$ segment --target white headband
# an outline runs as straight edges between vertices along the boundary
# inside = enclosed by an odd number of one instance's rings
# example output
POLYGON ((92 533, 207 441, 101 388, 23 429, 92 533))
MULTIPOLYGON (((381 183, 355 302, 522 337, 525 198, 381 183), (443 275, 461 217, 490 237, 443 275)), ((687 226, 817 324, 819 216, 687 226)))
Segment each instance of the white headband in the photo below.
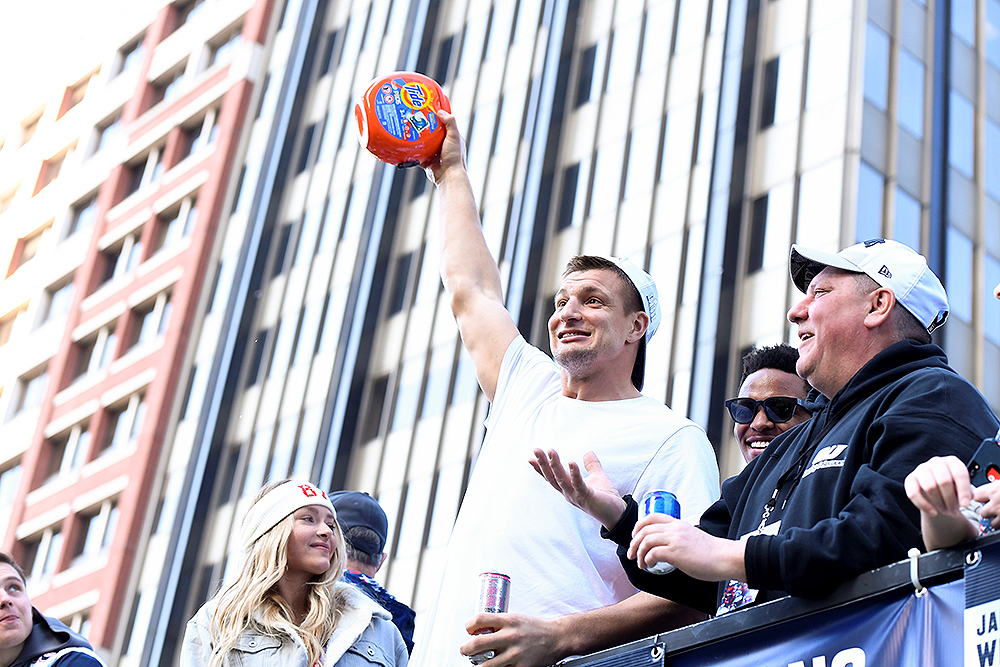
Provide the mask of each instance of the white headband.
POLYGON ((290 481, 279 485, 268 492, 251 506, 243 520, 241 529, 243 550, 248 551, 254 542, 285 518, 298 509, 312 505, 320 505, 328 509, 336 516, 336 512, 325 492, 307 482, 290 481))

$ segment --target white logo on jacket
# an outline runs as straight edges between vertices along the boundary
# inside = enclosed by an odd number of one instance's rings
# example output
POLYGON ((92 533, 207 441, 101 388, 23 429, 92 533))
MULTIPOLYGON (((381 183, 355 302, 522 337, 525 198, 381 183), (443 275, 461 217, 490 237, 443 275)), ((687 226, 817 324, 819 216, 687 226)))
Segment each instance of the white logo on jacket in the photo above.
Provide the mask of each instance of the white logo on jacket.
POLYGON ((829 468, 838 468, 843 467, 844 461, 843 456, 848 446, 845 444, 838 444, 821 448, 816 453, 811 464, 802 475, 802 479, 819 470, 829 468))

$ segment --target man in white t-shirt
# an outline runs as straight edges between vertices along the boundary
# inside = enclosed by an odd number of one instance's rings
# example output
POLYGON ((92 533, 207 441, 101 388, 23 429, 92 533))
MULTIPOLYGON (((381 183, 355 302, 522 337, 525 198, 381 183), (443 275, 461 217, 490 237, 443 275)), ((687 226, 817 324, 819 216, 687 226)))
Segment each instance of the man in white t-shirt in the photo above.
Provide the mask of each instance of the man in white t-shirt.
POLYGON ((621 493, 637 495, 661 487, 678 495, 683 515, 695 519, 720 493, 715 455, 702 429, 656 400, 642 395, 646 343, 661 319, 653 279, 630 260, 587 256, 572 259, 555 298, 555 310, 548 323, 553 360, 523 339, 504 304, 498 268, 485 243, 454 117, 440 114, 447 134, 440 156, 427 166, 439 192, 442 230, 441 273, 463 341, 473 361, 480 386, 491 403, 485 439, 451 536, 440 591, 430 609, 418 615, 415 652, 410 660, 418 667, 469 665, 463 655, 486 657, 482 667, 548 665, 567 656, 586 653, 654 634, 702 618, 687 608, 638 592, 626 579, 612 547, 599 538, 598 522, 567 505, 529 465, 536 451, 554 446, 576 460, 595 456, 616 469, 621 493), (488 570, 507 574, 511 579, 509 614, 477 614, 479 574, 488 570))

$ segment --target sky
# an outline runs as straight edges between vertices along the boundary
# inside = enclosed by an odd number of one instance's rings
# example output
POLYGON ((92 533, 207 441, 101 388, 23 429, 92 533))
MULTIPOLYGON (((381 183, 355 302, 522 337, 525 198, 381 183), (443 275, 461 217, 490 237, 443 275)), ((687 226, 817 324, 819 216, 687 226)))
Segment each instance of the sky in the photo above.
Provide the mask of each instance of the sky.
POLYGON ((168 0, 0 0, 0 133, 19 121, 59 92, 60 87, 74 83, 113 51, 114 46, 125 41, 153 18, 157 9, 167 4, 168 0))

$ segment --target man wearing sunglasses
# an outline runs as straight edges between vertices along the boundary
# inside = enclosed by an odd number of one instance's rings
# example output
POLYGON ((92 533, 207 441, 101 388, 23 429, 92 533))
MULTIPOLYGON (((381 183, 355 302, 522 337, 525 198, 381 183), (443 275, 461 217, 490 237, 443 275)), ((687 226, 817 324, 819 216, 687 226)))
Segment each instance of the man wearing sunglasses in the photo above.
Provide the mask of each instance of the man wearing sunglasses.
POLYGON ((789 345, 783 344, 751 349, 742 360, 743 367, 738 397, 729 399, 724 403, 735 424, 734 433, 743 456, 748 463, 761 453, 776 436, 809 419, 812 414, 802 404, 810 388, 807 382, 796 374, 797 350, 789 345))
POLYGON ((555 452, 541 453, 533 463, 539 473, 573 503, 602 522, 605 536, 618 544, 619 559, 636 587, 703 611, 719 613, 784 596, 821 597, 857 574, 906 558, 907 550, 921 544, 919 513, 904 493, 904 478, 919 463, 934 455, 952 454, 966 461, 981 441, 996 432, 998 423, 979 391, 948 366, 943 350, 931 343, 930 333, 944 322, 948 312, 947 293, 922 256, 895 240, 871 239, 833 254, 792 246, 790 260, 791 280, 806 296, 787 313, 800 338, 797 373, 814 387, 809 396, 813 419, 777 438, 737 476, 723 482, 721 499, 703 513, 697 526, 663 515, 651 515, 638 522, 636 500, 617 495, 593 453, 583 459, 589 474, 585 479, 575 462, 564 468, 555 452), (661 576, 642 569, 663 561, 677 568, 661 576))

